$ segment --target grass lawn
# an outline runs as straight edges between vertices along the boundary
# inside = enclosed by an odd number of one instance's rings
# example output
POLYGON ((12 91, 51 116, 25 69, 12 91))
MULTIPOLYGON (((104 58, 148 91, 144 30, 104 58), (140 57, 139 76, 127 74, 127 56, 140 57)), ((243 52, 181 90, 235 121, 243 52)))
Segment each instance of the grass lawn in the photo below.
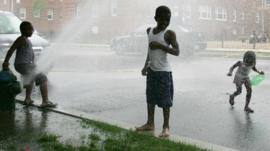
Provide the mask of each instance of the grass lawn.
MULTIPOLYGON (((197 148, 197 147, 180 143, 173 142, 169 140, 157 138, 152 135, 143 133, 138 133, 130 130, 126 130, 118 127, 109 125, 104 123, 90 120, 79 120, 80 124, 78 128, 85 129, 92 129, 86 138, 77 138, 82 141, 79 143, 67 143, 60 140, 61 136, 56 135, 51 133, 42 133, 38 135, 33 135, 31 140, 35 142, 39 146, 39 150, 46 151, 205 151, 207 150, 197 148)), ((18 145, 9 145, 5 150, 16 151, 31 151, 30 147, 18 148, 18 145)), ((63 124, 63 128, 65 127, 63 124)))

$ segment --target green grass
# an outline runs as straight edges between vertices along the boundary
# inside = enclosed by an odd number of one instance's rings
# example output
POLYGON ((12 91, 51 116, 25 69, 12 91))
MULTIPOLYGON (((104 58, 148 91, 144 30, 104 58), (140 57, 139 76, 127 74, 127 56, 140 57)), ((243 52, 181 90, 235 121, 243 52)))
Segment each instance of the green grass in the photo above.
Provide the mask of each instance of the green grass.
POLYGON ((75 146, 68 144, 63 143, 59 141, 59 137, 51 134, 45 134, 41 136, 38 140, 38 142, 41 146, 44 151, 101 151, 99 150, 108 151, 205 151, 207 150, 197 148, 197 147, 180 143, 173 142, 169 140, 165 139, 156 138, 154 136, 123 129, 118 127, 109 125, 105 123, 89 120, 82 120, 80 125, 84 128, 91 128, 94 130, 88 136, 87 141, 79 145, 75 146))

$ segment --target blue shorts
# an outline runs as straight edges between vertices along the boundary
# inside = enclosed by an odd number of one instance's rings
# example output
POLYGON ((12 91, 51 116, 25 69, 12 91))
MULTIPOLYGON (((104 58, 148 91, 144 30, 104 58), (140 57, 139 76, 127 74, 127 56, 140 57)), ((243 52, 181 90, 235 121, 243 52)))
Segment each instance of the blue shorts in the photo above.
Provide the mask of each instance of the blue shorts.
POLYGON ((173 97, 174 91, 173 84, 172 73, 171 72, 161 71, 154 71, 149 68, 147 74, 147 85, 146 90, 147 102, 148 104, 157 105, 160 107, 171 107, 173 104, 173 97))

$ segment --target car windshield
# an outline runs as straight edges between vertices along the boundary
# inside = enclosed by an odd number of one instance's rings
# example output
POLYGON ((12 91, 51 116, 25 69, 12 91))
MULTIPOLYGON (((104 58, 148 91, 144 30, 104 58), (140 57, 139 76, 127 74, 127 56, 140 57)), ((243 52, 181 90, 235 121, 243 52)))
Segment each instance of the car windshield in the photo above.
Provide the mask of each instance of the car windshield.
POLYGON ((16 17, 12 15, 4 14, 0 14, 0 34, 13 34, 20 33, 19 26, 21 22, 21 20, 20 20, 16 17))

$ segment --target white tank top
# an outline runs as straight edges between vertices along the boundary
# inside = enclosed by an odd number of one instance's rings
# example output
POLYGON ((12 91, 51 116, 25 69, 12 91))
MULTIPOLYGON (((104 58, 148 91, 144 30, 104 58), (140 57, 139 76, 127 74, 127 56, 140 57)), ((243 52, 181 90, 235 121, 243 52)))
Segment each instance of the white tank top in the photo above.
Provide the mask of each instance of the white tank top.
POLYGON ((236 72, 236 76, 240 77, 241 78, 248 78, 251 71, 254 66, 255 65, 250 66, 246 66, 245 63, 241 62, 241 63, 236 72))
MULTIPOLYGON (((163 50, 159 49, 151 50, 148 45, 148 53, 150 61, 150 68, 154 71, 164 71, 171 72, 171 68, 168 61, 167 56, 167 52, 166 52, 163 50)), ((162 45, 169 46, 165 40, 164 38, 164 34, 165 34, 167 30, 162 31, 157 34, 153 34, 153 28, 151 28, 149 33, 148 35, 148 39, 149 43, 153 41, 155 41, 161 43, 162 45)))

